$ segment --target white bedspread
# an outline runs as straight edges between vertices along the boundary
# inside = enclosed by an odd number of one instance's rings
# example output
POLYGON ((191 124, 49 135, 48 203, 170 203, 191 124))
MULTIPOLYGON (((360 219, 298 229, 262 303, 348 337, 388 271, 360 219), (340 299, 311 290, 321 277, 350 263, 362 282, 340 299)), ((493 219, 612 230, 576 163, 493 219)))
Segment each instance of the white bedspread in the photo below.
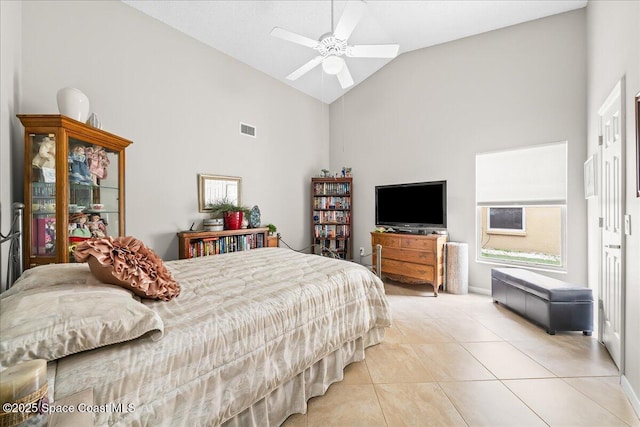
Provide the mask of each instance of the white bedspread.
MULTIPOLYGON (((236 416, 280 386, 347 343, 360 340, 373 330, 381 330, 390 324, 390 315, 382 282, 365 268, 354 263, 298 253, 282 248, 267 248, 166 263, 182 288, 180 296, 172 302, 143 301, 159 314, 164 322, 164 338, 156 342, 146 337, 66 357, 58 361, 55 385, 56 399, 93 386, 95 405, 108 405, 103 413, 96 414, 96 425, 160 425, 173 426, 218 425, 236 416)), ((365 345, 376 344, 369 339, 365 345)))

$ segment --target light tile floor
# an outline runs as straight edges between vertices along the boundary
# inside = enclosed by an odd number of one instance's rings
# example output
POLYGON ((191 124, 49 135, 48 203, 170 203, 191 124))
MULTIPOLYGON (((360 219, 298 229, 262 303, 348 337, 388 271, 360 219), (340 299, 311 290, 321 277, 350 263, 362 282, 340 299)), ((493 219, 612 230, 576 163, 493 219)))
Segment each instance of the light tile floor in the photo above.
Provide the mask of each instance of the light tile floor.
POLYGON ((490 297, 475 294, 457 295, 442 293, 435 299, 429 286, 413 286, 387 282, 385 286, 393 314, 393 326, 387 330, 384 342, 366 350, 366 360, 346 367, 344 380, 331 386, 325 395, 310 399, 307 414, 292 415, 284 423, 284 427, 313 426, 538 426, 640 426, 640 421, 619 385, 619 373, 604 347, 593 337, 584 336, 581 332, 566 332, 550 336, 543 330, 503 307, 493 303, 490 297))

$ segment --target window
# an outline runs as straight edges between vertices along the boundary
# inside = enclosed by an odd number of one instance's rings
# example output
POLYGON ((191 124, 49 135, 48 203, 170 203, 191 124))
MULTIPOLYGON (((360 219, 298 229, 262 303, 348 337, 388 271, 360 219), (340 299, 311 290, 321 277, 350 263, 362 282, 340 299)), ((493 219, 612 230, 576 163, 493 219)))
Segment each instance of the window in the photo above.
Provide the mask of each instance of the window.
POLYGON ((532 266, 564 270, 565 251, 566 205, 566 142, 538 145, 513 150, 480 154, 476 155, 477 247, 477 260, 483 262, 532 266))
POLYGON ((512 234, 516 235, 525 234, 525 209, 522 207, 488 207, 487 224, 487 232, 490 234, 512 234))
POLYGON ((557 268, 562 267, 563 235, 563 223, 564 207, 557 205, 531 205, 515 208, 480 207, 481 224, 480 239, 479 259, 490 262, 525 264, 557 268), (491 212, 498 212, 498 218, 502 213, 505 221, 501 225, 497 222, 492 223, 491 212), (521 219, 522 227, 516 228, 521 219), (492 229, 492 225, 502 228, 492 229))

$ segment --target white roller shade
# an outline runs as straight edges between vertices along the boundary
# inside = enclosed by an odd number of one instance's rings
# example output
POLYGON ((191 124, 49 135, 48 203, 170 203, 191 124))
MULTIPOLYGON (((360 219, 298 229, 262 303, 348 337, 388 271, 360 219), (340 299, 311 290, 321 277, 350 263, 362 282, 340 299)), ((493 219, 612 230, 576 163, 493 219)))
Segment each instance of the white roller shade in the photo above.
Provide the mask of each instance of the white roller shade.
POLYGON ((529 203, 565 203, 567 196, 567 141, 557 143, 543 144, 505 151, 476 154, 476 203, 480 204, 529 203))

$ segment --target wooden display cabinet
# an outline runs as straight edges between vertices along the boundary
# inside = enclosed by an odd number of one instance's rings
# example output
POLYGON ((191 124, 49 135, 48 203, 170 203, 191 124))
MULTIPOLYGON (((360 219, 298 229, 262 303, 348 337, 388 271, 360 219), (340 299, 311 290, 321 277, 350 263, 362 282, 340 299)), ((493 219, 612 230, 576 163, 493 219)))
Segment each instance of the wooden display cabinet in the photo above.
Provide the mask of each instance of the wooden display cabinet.
POLYGON ((28 268, 42 264, 74 262, 72 252, 78 243, 87 239, 106 236, 122 236, 125 232, 124 176, 125 172, 125 150, 132 142, 118 136, 61 115, 18 115, 25 129, 24 144, 25 149, 24 190, 25 211, 24 222, 24 267, 28 268))
POLYGON ((336 256, 342 259, 352 259, 352 219, 353 193, 352 178, 313 178, 311 183, 312 239, 314 246, 314 253, 329 256, 336 256))

